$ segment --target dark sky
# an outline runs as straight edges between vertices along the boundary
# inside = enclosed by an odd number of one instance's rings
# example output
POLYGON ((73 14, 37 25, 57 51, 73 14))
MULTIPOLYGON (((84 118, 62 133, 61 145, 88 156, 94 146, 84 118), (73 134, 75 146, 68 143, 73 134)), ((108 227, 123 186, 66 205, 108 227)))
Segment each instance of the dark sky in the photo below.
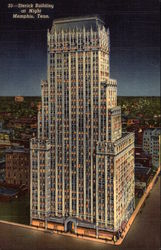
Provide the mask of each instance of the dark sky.
POLYGON ((54 18, 62 17, 98 14, 102 17, 106 24, 110 28, 111 50, 111 78, 118 79, 118 94, 123 95, 136 96, 140 95, 149 96, 156 96, 160 94, 160 50, 159 1, 157 0, 55 0, 41 1, 43 0, 11 1, 5 1, 1 0, 0 3, 0 96, 23 95, 40 95, 40 79, 46 79, 47 55, 47 37, 46 39, 47 28, 50 28, 54 18), (12 19, 12 11, 7 8, 8 2, 15 3, 53 3, 55 6, 54 10, 48 12, 50 20, 19 20, 12 19))

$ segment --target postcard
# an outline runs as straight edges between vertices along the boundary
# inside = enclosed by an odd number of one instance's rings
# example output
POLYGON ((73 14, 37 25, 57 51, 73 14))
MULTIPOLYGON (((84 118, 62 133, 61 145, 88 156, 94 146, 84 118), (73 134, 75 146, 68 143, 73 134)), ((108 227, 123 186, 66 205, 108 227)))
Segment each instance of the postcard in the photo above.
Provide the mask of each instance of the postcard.
POLYGON ((0 250, 17 249, 108 249, 144 250, 160 248, 160 182, 161 150, 160 75, 160 20, 159 4, 157 0, 146 1, 98 0, 81 1, 75 0, 23 0, 10 0, 0 3, 0 232, 0 250))

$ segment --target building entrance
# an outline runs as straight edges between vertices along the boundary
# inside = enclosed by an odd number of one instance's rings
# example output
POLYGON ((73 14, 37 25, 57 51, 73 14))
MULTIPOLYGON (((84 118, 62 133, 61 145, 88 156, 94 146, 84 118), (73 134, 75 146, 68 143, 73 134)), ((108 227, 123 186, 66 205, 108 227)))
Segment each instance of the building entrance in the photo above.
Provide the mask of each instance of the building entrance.
POLYGON ((65 221, 65 232, 75 233, 76 231, 77 225, 76 224, 76 220, 72 218, 73 219, 69 218, 65 221))
POLYGON ((67 224, 67 232, 69 232, 74 233, 75 229, 74 231, 74 223, 71 221, 70 220, 67 224))

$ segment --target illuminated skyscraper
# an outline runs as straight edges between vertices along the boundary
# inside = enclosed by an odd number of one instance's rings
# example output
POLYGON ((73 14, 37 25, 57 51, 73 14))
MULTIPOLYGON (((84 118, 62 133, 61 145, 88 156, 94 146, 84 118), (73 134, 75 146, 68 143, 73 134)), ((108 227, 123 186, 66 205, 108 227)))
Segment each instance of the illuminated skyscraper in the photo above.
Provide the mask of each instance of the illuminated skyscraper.
POLYGON ((38 115, 38 136, 31 140, 31 224, 63 231, 68 231, 72 228, 76 234, 91 234, 99 238, 99 232, 116 231, 121 227, 122 223, 128 220, 134 209, 134 137, 132 133, 122 135, 121 116, 121 109, 117 105, 117 81, 110 78, 110 45, 109 32, 99 17, 89 17, 71 18, 54 20, 52 27, 48 34, 48 66, 47 81, 41 82, 42 102, 38 115))

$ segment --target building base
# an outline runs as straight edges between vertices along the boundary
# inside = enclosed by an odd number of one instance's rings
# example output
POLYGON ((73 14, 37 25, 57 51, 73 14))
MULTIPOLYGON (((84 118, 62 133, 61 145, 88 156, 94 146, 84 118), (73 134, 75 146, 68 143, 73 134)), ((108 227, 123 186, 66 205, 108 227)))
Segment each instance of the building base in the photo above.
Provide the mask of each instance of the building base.
POLYGON ((44 229, 48 230, 52 230, 54 232, 61 233, 69 235, 83 238, 88 237, 92 239, 98 239, 106 241, 111 241, 111 242, 115 240, 118 233, 119 232, 111 232, 99 229, 99 231, 97 227, 93 228, 84 227, 79 225, 78 223, 76 224, 74 220, 68 220, 63 223, 64 224, 60 223, 48 221, 47 222, 42 220, 33 219, 31 225, 35 227, 44 229))

